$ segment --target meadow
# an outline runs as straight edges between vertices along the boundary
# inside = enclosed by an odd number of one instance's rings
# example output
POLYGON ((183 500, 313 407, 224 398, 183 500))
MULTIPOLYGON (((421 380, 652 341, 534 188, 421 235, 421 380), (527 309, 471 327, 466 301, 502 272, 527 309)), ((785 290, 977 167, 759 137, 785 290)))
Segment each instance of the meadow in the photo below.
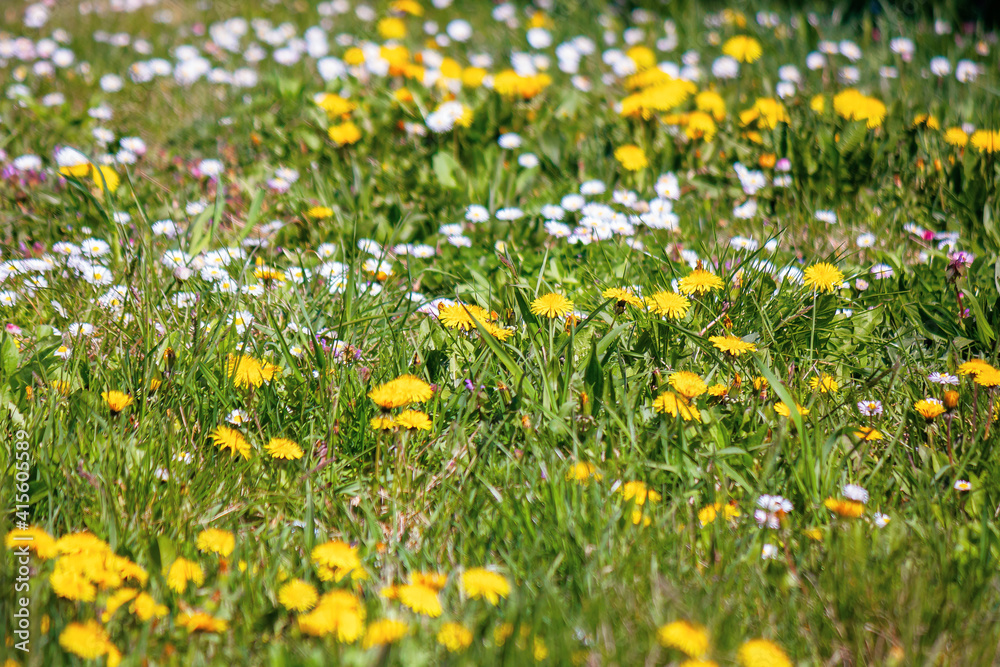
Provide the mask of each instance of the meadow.
POLYGON ((522 665, 741 667, 1000 664, 1000 200, 1000 46, 991 27, 962 20, 947 7, 916 17, 879 4, 858 12, 689 3, 362 1, 295 2, 108 0, 55 3, 14 1, 0 8, 0 424, 4 433, 0 471, 0 615, 3 667, 222 665, 522 665))

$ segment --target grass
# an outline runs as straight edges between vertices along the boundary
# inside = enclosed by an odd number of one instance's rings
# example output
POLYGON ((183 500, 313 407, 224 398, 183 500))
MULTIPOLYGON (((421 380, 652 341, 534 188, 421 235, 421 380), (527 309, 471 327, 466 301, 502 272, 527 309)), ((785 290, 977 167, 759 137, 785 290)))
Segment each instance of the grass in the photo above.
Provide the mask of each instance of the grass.
POLYGON ((0 337, 0 417, 5 433, 6 556, 0 563, 0 620, 13 634, 21 607, 29 609, 29 653, 15 632, 0 652, 7 665, 652 664, 830 665, 881 664, 988 665, 1000 661, 1000 466, 998 459, 997 335, 1000 315, 996 35, 980 24, 937 33, 932 22, 882 10, 841 20, 793 11, 768 28, 748 9, 710 14, 690 4, 644 18, 602 4, 560 3, 546 14, 512 7, 516 29, 494 19, 489 2, 403 15, 405 55, 386 74, 378 22, 323 6, 231 2, 114 12, 59 6, 41 29, 23 25, 23 8, 3 13, 0 31, 38 41, 62 27, 76 60, 48 76, 13 57, 0 62, 8 82, 0 103, 4 332, 0 337), (532 25, 549 27, 549 84, 530 96, 508 97, 486 85, 434 84, 427 71, 452 72, 425 44, 424 20, 443 30, 462 15, 475 37, 435 47, 467 76, 485 52, 490 76, 502 74, 532 25), (631 63, 680 62, 688 49, 701 55, 696 93, 647 115, 623 116, 616 106, 638 90, 604 39, 607 31, 631 63), (255 85, 129 79, 136 61, 183 59, 179 45, 196 46, 212 68, 256 71, 255 85), (287 65, 267 31, 286 22, 297 37, 321 25, 332 57, 364 60, 328 82, 316 51, 287 65), (698 266, 718 277, 678 318, 652 311, 653 294, 682 290, 698 266), (730 37, 757 38, 763 53, 729 79, 711 73, 730 37), (376 405, 374 389, 407 373, 425 382, 430 398, 376 405), (559 67, 556 46, 583 34, 596 50, 579 55, 579 80, 559 67), (444 575, 419 593, 440 602, 440 614, 406 602, 397 586, 421 580, 421 572, 444 575), (873 121, 838 106, 850 87, 885 105, 873 121), (466 123, 435 133, 432 114, 452 98, 467 107, 466 123), (490 602, 470 582, 480 566, 500 575, 510 590, 490 602), (722 106, 704 136, 692 130, 703 92, 715 91, 722 106), (341 542, 358 561, 336 576, 323 566, 324 545, 341 542), (298 578, 322 596, 318 610, 295 609, 285 587, 298 578), (852 39, 863 58, 828 53, 825 66, 806 68, 808 53, 852 39), (430 428, 373 428, 379 418, 399 420, 404 409, 420 410, 430 428), (248 445, 246 457, 216 445, 219 426, 235 428, 248 445), (566 197, 595 179, 607 187, 581 212, 566 197), (784 113, 774 124, 740 115, 764 97, 784 113), (314 98, 337 92, 357 107, 330 118, 314 98), (639 146, 649 165, 630 172, 614 155, 623 145, 639 146), (280 436, 298 443, 301 458, 273 459, 266 446, 280 436), (336 146, 327 130, 346 121, 359 127, 359 141, 336 146), (792 507, 755 521, 764 494, 782 496, 792 507), (682 389, 681 370, 705 382, 688 400, 662 397, 682 389), (548 318, 535 301, 551 292, 573 301, 548 318), (147 151, 94 170, 126 145, 137 136, 147 151), (779 67, 795 64, 800 80, 779 98, 779 67), (242 383, 230 366, 243 355, 262 377, 242 383), (390 618, 405 622, 405 635, 390 642, 376 634, 390 618), (149 617, 122 596, 142 594, 164 607, 149 617), (727 334, 754 348, 733 356, 711 338, 727 334), (437 316, 442 298, 457 302, 458 329, 437 316), (705 651, 670 640, 680 620, 705 651), (983 66, 972 82, 954 75, 963 59, 983 66), (677 196, 655 199, 667 173, 677 175, 677 196), (897 35, 913 39, 912 60, 889 47, 897 35), (26 561, 17 552, 26 525, 37 526, 26 561), (241 36, 231 17, 269 18, 241 36), (567 240, 545 207, 563 202, 567 240), (738 161, 762 180, 756 192, 733 168, 738 161), (949 59, 949 75, 929 73, 935 55, 949 59), (486 206, 488 221, 468 221, 469 205, 486 206), (125 77, 120 92, 100 83, 106 73, 125 77), (201 576, 177 583, 185 558, 201 576), (250 42, 264 46, 262 61, 247 63, 250 42), (57 150, 69 145, 84 154, 75 165, 57 150), (210 527, 232 536, 232 545, 207 539, 210 527), (132 399, 119 410, 106 394, 114 390, 132 399), (638 25, 640 51, 621 44, 638 25), (626 288, 634 299, 601 296, 609 288, 626 288), (520 135, 520 148, 503 148, 507 132, 520 135), (952 375, 956 384, 935 384, 932 373, 952 375), (677 220, 641 214, 668 208, 677 220), (298 174, 276 185, 281 166, 298 174))

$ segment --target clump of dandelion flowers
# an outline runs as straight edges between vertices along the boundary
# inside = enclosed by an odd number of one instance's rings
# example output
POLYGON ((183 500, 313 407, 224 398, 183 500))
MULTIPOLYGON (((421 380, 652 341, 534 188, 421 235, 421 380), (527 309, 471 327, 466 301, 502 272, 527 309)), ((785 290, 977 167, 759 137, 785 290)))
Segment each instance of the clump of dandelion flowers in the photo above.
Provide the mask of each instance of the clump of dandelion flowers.
POLYGON ((532 301, 530 308, 531 313, 537 316, 553 319, 565 317, 573 311, 574 303, 563 295, 556 293, 549 293, 539 297, 532 301))
POLYGON ((464 650, 471 645, 473 638, 472 632, 464 626, 458 623, 452 622, 443 624, 436 637, 438 643, 445 647, 450 653, 456 653, 464 650))
POLYGON ((847 120, 866 121, 866 126, 871 129, 881 126, 885 118, 887 111, 886 105, 876 98, 867 96, 854 89, 849 88, 835 95, 833 99, 833 106, 836 113, 847 120))
POLYGON ((107 630, 95 620, 89 620, 82 623, 76 622, 69 623, 59 635, 59 644, 64 650, 86 660, 94 660, 109 653, 109 665, 112 660, 112 656, 118 654, 117 648, 112 644, 107 630))
POLYGON ((362 634, 366 614, 364 606, 357 597, 343 590, 332 590, 322 595, 313 611, 299 617, 299 627, 306 634, 313 636, 333 635, 340 642, 349 643, 357 640, 362 634))
POLYGON ((345 542, 337 540, 333 540, 314 547, 311 553, 311 560, 320 567, 320 579, 340 581, 345 577, 361 570, 361 563, 355 548, 345 542))
POLYGON ((406 622, 394 619, 381 619, 368 625, 362 644, 363 648, 367 649, 377 646, 383 646, 398 641, 407 635, 409 631, 409 626, 406 622))
POLYGON ((681 371, 670 374, 669 381, 674 390, 686 399, 691 400, 707 392, 708 387, 702 378, 695 373, 688 371, 681 371))
POLYGON ((213 528, 209 528, 199 533, 196 542, 196 546, 199 551, 215 553, 223 557, 228 557, 232 552, 235 546, 235 539, 233 534, 229 531, 213 528))
POLYGON ((704 627, 683 620, 679 620, 667 624, 660 627, 657 632, 657 639, 662 646, 680 651, 691 658, 700 658, 707 654, 709 647, 709 639, 707 631, 704 627))
POLYGON ((470 331, 476 328, 476 321, 483 325, 496 319, 491 313, 478 305, 472 304, 455 303, 450 305, 440 305, 438 312, 438 320, 445 327, 449 329, 458 329, 464 331, 470 331))
POLYGON ((385 410, 402 407, 415 403, 424 402, 430 399, 433 395, 433 391, 430 385, 424 381, 410 374, 406 374, 381 385, 369 392, 368 397, 380 407, 385 410))
POLYGON ((827 293, 832 292, 843 284, 844 280, 844 275, 837 267, 829 263, 823 262, 818 263, 806 268, 803 277, 803 282, 805 286, 810 288, 817 292, 823 292, 827 293))

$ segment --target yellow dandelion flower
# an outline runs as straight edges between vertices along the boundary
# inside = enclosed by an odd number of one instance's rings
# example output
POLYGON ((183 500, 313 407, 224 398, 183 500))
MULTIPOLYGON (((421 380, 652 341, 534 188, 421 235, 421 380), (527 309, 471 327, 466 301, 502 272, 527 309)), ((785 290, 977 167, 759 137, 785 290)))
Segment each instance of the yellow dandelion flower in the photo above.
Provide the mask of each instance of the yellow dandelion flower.
POLYGON ((229 449, 234 458, 238 452, 244 459, 250 459, 250 444, 238 430, 226 426, 220 425, 212 432, 210 436, 214 444, 218 447, 223 450, 229 449))
POLYGON ((235 536, 230 532, 225 530, 214 528, 210 528, 200 532, 196 541, 196 546, 199 551, 207 553, 209 552, 214 553, 223 557, 228 557, 234 549, 235 545, 235 536))
POLYGON ((974 375, 974 382, 978 385, 988 387, 994 387, 1000 385, 1000 370, 991 367, 982 369, 974 375))
POLYGON ((334 214, 331 208, 324 206, 316 206, 307 210, 305 214, 308 217, 314 219, 325 219, 330 217, 334 214))
POLYGON ((758 129, 774 129, 778 123, 789 123, 789 118, 785 109, 780 102, 772 98, 758 98, 752 107, 740 113, 741 124, 746 126, 756 122, 758 129))
POLYGON ((983 359, 973 359, 960 365, 957 370, 959 375, 972 375, 974 376, 986 370, 992 370, 995 368, 983 359))
POLYGON ((78 622, 70 622, 59 635, 59 644, 66 651, 86 660, 94 660, 109 653, 114 647, 106 630, 95 620, 89 620, 82 623, 78 622))
POLYGON ((204 612, 197 611, 181 613, 177 616, 175 621, 178 626, 186 629, 189 633, 198 632, 206 632, 215 633, 224 632, 228 627, 228 621, 216 618, 204 612))
POLYGON ((598 481, 602 479, 602 475, 597 470, 594 464, 587 462, 579 462, 572 465, 566 474, 566 479, 571 481, 584 482, 588 481, 592 479, 598 481))
POLYGON ((5 546, 9 550, 19 547, 26 547, 30 550, 34 551, 36 556, 42 560, 46 560, 57 556, 56 540, 43 529, 37 526, 30 526, 26 528, 16 528, 7 533, 5 540, 5 546))
POLYGON ((183 593, 191 581, 197 586, 203 585, 204 580, 204 573, 199 564, 179 556, 172 564, 168 572, 167 581, 169 587, 177 593, 183 593))
MULTIPOLYGON (((775 413, 783 417, 787 418, 791 415, 790 407, 782 401, 774 406, 775 413)), ((811 412, 797 403, 795 405, 800 415, 803 417, 807 416, 811 412)))
POLYGON ((420 430, 429 431, 432 427, 432 423, 430 417, 424 412, 416 410, 405 410, 398 415, 395 419, 395 425, 408 430, 420 430))
POLYGON ((627 305, 637 308, 641 308, 643 304, 642 300, 627 289, 617 288, 607 288, 602 293, 602 298, 614 300, 619 307, 623 307, 627 305))
POLYGON ((717 92, 713 90, 707 90, 698 93, 695 98, 695 104, 698 110, 711 114, 715 121, 722 121, 726 116, 726 106, 723 97, 717 92))
POLYGON ((705 655, 709 649, 709 639, 707 631, 704 627, 682 620, 664 625, 657 630, 657 639, 662 646, 677 650, 692 658, 699 658, 705 655))
POLYGON ((875 98, 867 96, 854 89, 849 88, 835 95, 833 99, 833 107, 836 113, 847 120, 859 121, 864 120, 869 129, 881 126, 888 111, 884 103, 875 98))
POLYGON ((227 358, 227 376, 231 378, 235 387, 259 387, 265 382, 270 382, 276 373, 280 371, 280 367, 247 355, 229 354, 227 358))
POLYGON ((672 319, 680 319, 684 317, 690 308, 691 304, 690 300, 678 293, 665 291, 661 291, 654 294, 646 299, 646 307, 654 314, 672 319))
POLYGON ((574 303, 563 295, 555 293, 548 293, 533 300, 530 306, 530 311, 535 315, 551 319, 562 318, 571 313, 574 307, 574 303))
POLYGON ((824 501, 824 506, 836 515, 846 518, 858 518, 864 514, 864 505, 860 502, 847 499, 839 499, 830 497, 824 501))
POLYGON ((723 283, 722 279, 712 273, 701 268, 696 268, 693 272, 678 280, 678 290, 681 294, 688 295, 699 295, 706 294, 723 287, 723 283))
POLYGON ((66 599, 84 602, 92 602, 96 595, 96 586, 81 572, 70 567, 61 567, 57 566, 49 578, 49 582, 52 589, 58 596, 66 599))
POLYGON ((382 619, 372 623, 367 627, 362 644, 363 648, 368 649, 377 646, 383 646, 398 641, 407 635, 409 631, 409 625, 405 622, 393 619, 382 619))
POLYGON ((389 40, 399 40, 404 38, 407 33, 406 24, 401 19, 394 17, 385 17, 380 20, 377 25, 378 34, 384 39, 389 40))
POLYGON ((714 347, 727 354, 737 357, 749 352, 757 351, 756 345, 745 341, 734 335, 727 335, 725 336, 711 336, 709 340, 714 347))
POLYGON ((844 280, 844 275, 837 267, 829 263, 824 262, 815 264, 807 268, 804 273, 804 285, 818 292, 832 292, 843 284, 844 280))
POLYGON ((792 667, 792 663, 782 649, 774 643, 764 639, 754 639, 743 644, 738 651, 737 658, 742 667, 792 667))
POLYGON ((446 304, 441 306, 438 311, 438 320, 445 328, 466 331, 473 331, 476 327, 476 321, 483 325, 497 318, 491 313, 478 305, 470 304, 456 303, 451 305, 446 304))
POLYGON ((832 376, 822 373, 809 379, 809 384, 810 388, 820 393, 836 393, 839 389, 839 384, 832 376))
POLYGON ((946 130, 943 135, 945 142, 952 146, 963 147, 969 142, 969 136, 961 127, 953 127, 946 130))
POLYGON ((95 186, 102 189, 106 188, 108 192, 113 193, 118 189, 120 182, 120 178, 115 170, 111 166, 103 165, 94 168, 92 171, 92 178, 95 186))
POLYGON ((323 93, 316 96, 314 100, 318 106, 326 111, 330 118, 334 118, 348 114, 355 110, 357 106, 354 102, 332 93, 323 93))
POLYGON ((470 568, 463 573, 460 581, 463 592, 472 599, 484 599, 492 605, 496 606, 501 598, 506 598, 510 593, 510 583, 503 575, 484 568, 470 568))
POLYGON ((672 417, 676 417, 680 416, 684 421, 696 421, 701 422, 701 415, 699 410, 691 404, 682 396, 669 391, 661 394, 654 400, 653 407, 658 413, 671 415, 672 417))
POLYGON ((878 441, 883 439, 883 434, 876 429, 869 427, 860 427, 852 433, 857 438, 864 441, 878 441))
POLYGON ((380 415, 372 418, 370 421, 370 426, 374 431, 387 430, 395 429, 396 423, 393 417, 389 415, 380 415))
POLYGON ((361 563, 356 548, 342 541, 334 540, 314 547, 311 553, 311 558, 313 562, 320 566, 327 568, 333 579, 338 582, 346 576, 361 569, 361 563))
POLYGON ((331 126, 328 131, 329 138, 338 146, 344 146, 353 144, 357 142, 361 139, 361 133, 359 129, 353 122, 348 121, 337 125, 331 126))
POLYGON ((112 414, 115 415, 121 412, 126 408, 134 403, 133 396, 119 391, 113 390, 104 392, 101 395, 112 414))
POLYGON ((945 412, 945 408, 940 400, 933 398, 927 398, 916 402, 914 406, 915 410, 919 413, 926 419, 931 420, 945 412))
POLYGON ((428 401, 434 395, 431 386, 424 381, 412 375, 406 374, 379 386, 369 392, 368 397, 383 409, 389 409, 403 407, 415 403, 428 401))
POLYGON ((717 124, 707 112, 695 111, 686 115, 685 131, 685 135, 692 140, 704 139, 706 141, 712 141, 717 132, 717 124))
POLYGON ((707 392, 708 388, 707 385, 702 378, 693 372, 686 371, 674 372, 669 377, 670 384, 676 392, 686 399, 691 400, 707 392))
POLYGON ((471 645, 473 637, 472 632, 464 626, 458 623, 452 622, 443 624, 436 637, 438 643, 445 647, 450 653, 456 653, 464 650, 471 645))
POLYGON ((709 525, 714 522, 717 517, 721 513, 726 520, 738 518, 742 515, 738 507, 733 503, 725 504, 717 502, 700 509, 698 513, 699 521, 702 527, 709 525))
POLYGON ((645 153, 642 148, 636 145, 631 144, 618 147, 614 153, 616 160, 628 171, 638 171, 646 168, 649 164, 645 153))
POLYGON ((298 612, 308 611, 314 607, 318 599, 318 595, 315 587, 301 579, 295 579, 281 586, 278 592, 278 601, 287 609, 298 612))
POLYGON ((137 596, 130 606, 130 611, 145 623, 153 618, 160 618, 165 616, 170 612, 165 605, 157 603, 155 599, 147 593, 143 592, 137 596))
POLYGON ((763 51, 760 42, 752 37, 743 35, 733 37, 726 41, 722 48, 723 53, 733 58, 742 63, 753 63, 761 57, 763 51))
POLYGON ((134 599, 141 592, 137 589, 129 588, 122 588, 112 594, 105 603, 105 609, 101 616, 102 622, 107 623, 117 610, 127 603, 134 599))
POLYGON ((348 643, 356 641, 362 635, 366 613, 364 607, 357 597, 345 591, 333 590, 323 594, 313 611, 299 617, 299 627, 305 633, 312 636, 333 635, 339 642, 348 643))
POLYGON ((623 484, 619 490, 625 501, 631 501, 635 504, 641 506, 647 502, 654 503, 662 500, 662 496, 659 492, 649 489, 645 483, 641 481, 630 481, 623 484))
POLYGON ((442 614, 442 608, 436 589, 420 584, 412 583, 395 587, 395 598, 403 605, 417 613, 436 618, 442 614))
POLYGON ((1000 131, 990 130, 976 130, 971 136, 969 140, 970 144, 981 152, 992 154, 1000 151, 1000 131))
POLYGON ((265 447, 265 451, 274 459, 294 460, 301 459, 304 453, 300 446, 293 440, 286 438, 279 437, 277 438, 272 438, 265 447))

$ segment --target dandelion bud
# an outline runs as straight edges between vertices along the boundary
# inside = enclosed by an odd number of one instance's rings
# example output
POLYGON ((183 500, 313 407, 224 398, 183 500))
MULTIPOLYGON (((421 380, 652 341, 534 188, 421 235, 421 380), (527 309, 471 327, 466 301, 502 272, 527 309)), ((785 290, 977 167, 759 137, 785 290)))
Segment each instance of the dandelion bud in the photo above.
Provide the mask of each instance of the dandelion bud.
POLYGON ((953 390, 949 390, 944 392, 944 404, 946 408, 950 410, 955 408, 958 404, 959 400, 959 393, 953 390))

